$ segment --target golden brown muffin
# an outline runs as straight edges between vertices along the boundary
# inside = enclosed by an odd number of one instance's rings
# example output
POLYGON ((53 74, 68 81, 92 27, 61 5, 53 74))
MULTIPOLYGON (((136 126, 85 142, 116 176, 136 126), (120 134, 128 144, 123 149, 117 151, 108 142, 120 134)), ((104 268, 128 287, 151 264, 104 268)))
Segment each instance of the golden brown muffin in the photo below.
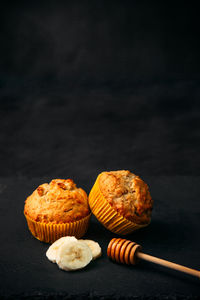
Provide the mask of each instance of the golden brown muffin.
POLYGON ((151 216, 151 214, 153 203, 147 184, 139 177, 129 171, 123 170, 118 171, 103 172, 99 178, 99 187, 102 193, 105 198, 116 211, 127 219, 138 224, 142 224, 149 223, 151 216))
POLYGON ((83 189, 77 188, 75 183, 70 179, 65 180, 63 179, 53 179, 49 184, 47 183, 41 185, 27 198, 25 202, 24 213, 29 216, 32 220, 47 223, 51 222, 56 224, 77 221, 86 216, 90 213, 87 197, 87 195, 83 189))
POLYGON ((129 171, 122 170, 118 171, 103 172, 99 174, 89 194, 89 203, 91 211, 102 224, 113 233, 125 235, 144 227, 150 223, 153 202, 149 192, 147 184, 139 177, 129 171))
POLYGON ((26 199, 24 209, 24 214, 26 218, 28 227, 34 237, 40 240, 48 243, 53 242, 64 236, 75 236, 80 239, 86 232, 88 228, 91 214, 89 208, 87 195, 83 189, 77 188, 75 183, 70 179, 65 180, 63 179, 54 179, 48 184, 46 183, 41 185, 26 199))

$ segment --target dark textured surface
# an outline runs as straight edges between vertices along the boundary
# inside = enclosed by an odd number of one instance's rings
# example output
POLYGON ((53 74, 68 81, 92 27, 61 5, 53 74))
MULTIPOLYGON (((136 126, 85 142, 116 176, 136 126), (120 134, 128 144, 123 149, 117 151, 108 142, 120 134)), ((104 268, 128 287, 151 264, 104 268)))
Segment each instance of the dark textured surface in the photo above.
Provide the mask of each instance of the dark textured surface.
POLYGON ((145 89, 139 88, 126 94, 120 93, 109 93, 95 94, 82 92, 82 95, 65 95, 64 91, 58 92, 54 95, 48 91, 39 95, 31 95, 29 99, 22 95, 18 101, 9 100, 3 103, 0 115, 1 132, 0 139, 1 148, 0 155, 2 162, 0 174, 4 176, 14 175, 19 176, 44 176, 61 177, 72 176, 77 177, 80 173, 92 178, 102 170, 132 169, 137 174, 151 174, 158 175, 183 174, 199 175, 200 169, 196 166, 200 164, 199 151, 199 108, 198 93, 193 90, 191 84, 191 93, 197 97, 195 101, 181 99, 184 94, 189 93, 186 87, 181 84, 176 85, 151 86, 145 89), (174 102, 172 98, 178 96, 180 99, 174 102), (165 102, 162 97, 169 93, 165 102))
POLYGON ((172 299, 200 297, 198 281, 190 277, 144 263, 134 269, 109 263, 105 254, 107 243, 113 235, 108 232, 93 218, 87 237, 97 239, 103 247, 104 256, 83 271, 69 274, 59 270, 45 259, 46 245, 35 240, 28 232, 22 212, 24 199, 41 182, 55 178, 72 178, 88 192, 99 172, 106 170, 128 169, 144 178, 149 183, 155 203, 151 226, 129 237, 144 245, 144 251, 199 269, 199 225, 200 209, 198 192, 200 169, 200 121, 200 56, 198 10, 193 3, 143 2, 126 1, 7 1, 2 4, 0 12, 1 31, 0 40, 0 199, 1 246, 0 250, 1 296, 16 298, 50 299, 61 298, 105 299, 114 298, 172 299))
POLYGON ((76 1, 42 2, 38 1, 20 1, 10 4, 6 1, 1 9, 0 88, 0 159, 2 163, 0 170, 1 176, 43 176, 64 177, 68 174, 77 177, 79 173, 84 171, 86 176, 92 177, 101 170, 131 169, 140 174, 180 174, 200 175, 200 169, 196 167, 200 162, 199 156, 200 146, 199 140, 200 82, 199 36, 197 10, 194 4, 163 4, 142 3, 138 4, 132 1, 76 1))
MULTIPOLYGON (((89 298, 112 297, 118 299, 132 297, 138 298, 147 297, 165 297, 171 299, 200 297, 200 290, 199 279, 141 261, 136 267, 131 267, 114 263, 109 260, 106 255, 106 250, 109 240, 116 235, 107 231, 93 216, 86 238, 93 239, 99 242, 103 250, 103 256, 90 264, 87 268, 74 272, 63 272, 54 264, 48 261, 45 255, 48 245, 33 238, 27 228, 25 219, 22 212, 25 197, 41 182, 45 180, 40 178, 32 180, 10 178, 0 180, 1 188, 1 215, 0 222, 1 232, 0 263, 0 296, 27 297, 31 295, 40 298, 46 295, 68 297, 73 299, 83 297, 89 298)), ((142 245, 144 252, 176 262, 194 268, 199 269, 199 252, 200 248, 199 233, 199 220, 200 216, 199 201, 199 187, 200 177, 195 177, 179 176, 175 177, 146 177, 145 180, 150 184, 152 196, 155 201, 152 222, 150 226, 126 237, 142 245)), ((84 185, 87 192, 91 187, 87 181, 79 180, 79 184, 84 185)))

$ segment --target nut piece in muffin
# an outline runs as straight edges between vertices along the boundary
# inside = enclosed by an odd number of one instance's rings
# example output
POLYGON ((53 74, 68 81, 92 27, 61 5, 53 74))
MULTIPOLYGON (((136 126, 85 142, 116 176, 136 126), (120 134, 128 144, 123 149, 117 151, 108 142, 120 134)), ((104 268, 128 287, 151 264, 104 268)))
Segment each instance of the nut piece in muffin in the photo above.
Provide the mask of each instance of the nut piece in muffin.
POLYGON ((36 221, 47 223, 51 222, 56 224, 76 221, 86 216, 90 213, 86 192, 82 189, 77 187, 73 180, 69 179, 53 179, 49 184, 47 183, 41 185, 27 198, 25 202, 24 213, 32 219, 36 221))
POLYGON ((121 170, 118 171, 103 172, 99 178, 99 187, 102 193, 105 198, 116 211, 127 219, 138 224, 145 224, 150 222, 153 203, 149 190, 148 185, 139 177, 129 171, 125 170, 121 170))

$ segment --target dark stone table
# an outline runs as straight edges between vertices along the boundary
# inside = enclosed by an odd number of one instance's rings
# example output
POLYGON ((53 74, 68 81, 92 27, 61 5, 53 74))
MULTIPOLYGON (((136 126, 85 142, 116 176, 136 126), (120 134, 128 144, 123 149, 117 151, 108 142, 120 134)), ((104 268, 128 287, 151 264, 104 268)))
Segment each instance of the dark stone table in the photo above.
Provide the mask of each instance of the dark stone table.
MULTIPOLYGON (((11 299, 45 299, 54 299, 58 296, 62 299, 147 299, 186 299, 198 299, 200 295, 200 282, 198 278, 187 275, 142 261, 135 267, 118 264, 109 260, 106 254, 107 246, 111 238, 117 236, 107 230, 92 216, 90 226, 85 238, 92 239, 99 242, 103 251, 102 257, 91 263, 83 270, 72 272, 61 271, 56 264, 49 262, 45 255, 48 245, 39 241, 32 236, 28 230, 23 213, 24 200, 38 184, 51 180, 47 178, 28 179, 24 178, 19 179, 9 178, 0 179, 0 193, 1 209, 0 226, 1 230, 0 265, 0 297, 11 299)), ((149 184, 152 196, 155 202, 151 225, 126 237, 142 245, 144 253, 150 254, 199 270, 199 258, 200 244, 199 233, 200 227, 199 222, 200 218, 199 191, 200 177, 180 176, 168 177, 164 176, 152 177, 148 176, 144 178, 149 184)), ((91 187, 88 182, 83 179, 78 182, 89 192, 91 187)))

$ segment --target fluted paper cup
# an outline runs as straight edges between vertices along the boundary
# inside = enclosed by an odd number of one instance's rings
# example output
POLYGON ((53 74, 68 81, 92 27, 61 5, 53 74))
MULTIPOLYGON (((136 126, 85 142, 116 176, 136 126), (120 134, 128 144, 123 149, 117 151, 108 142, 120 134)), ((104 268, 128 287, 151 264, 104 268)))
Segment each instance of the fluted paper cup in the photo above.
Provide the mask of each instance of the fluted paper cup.
POLYGON ((31 219, 28 215, 24 214, 26 218, 28 227, 33 236, 39 240, 48 243, 52 243, 58 239, 64 236, 74 236, 79 239, 80 238, 84 236, 87 231, 89 224, 91 214, 77 221, 66 223, 57 224, 51 223, 38 222, 31 219))

